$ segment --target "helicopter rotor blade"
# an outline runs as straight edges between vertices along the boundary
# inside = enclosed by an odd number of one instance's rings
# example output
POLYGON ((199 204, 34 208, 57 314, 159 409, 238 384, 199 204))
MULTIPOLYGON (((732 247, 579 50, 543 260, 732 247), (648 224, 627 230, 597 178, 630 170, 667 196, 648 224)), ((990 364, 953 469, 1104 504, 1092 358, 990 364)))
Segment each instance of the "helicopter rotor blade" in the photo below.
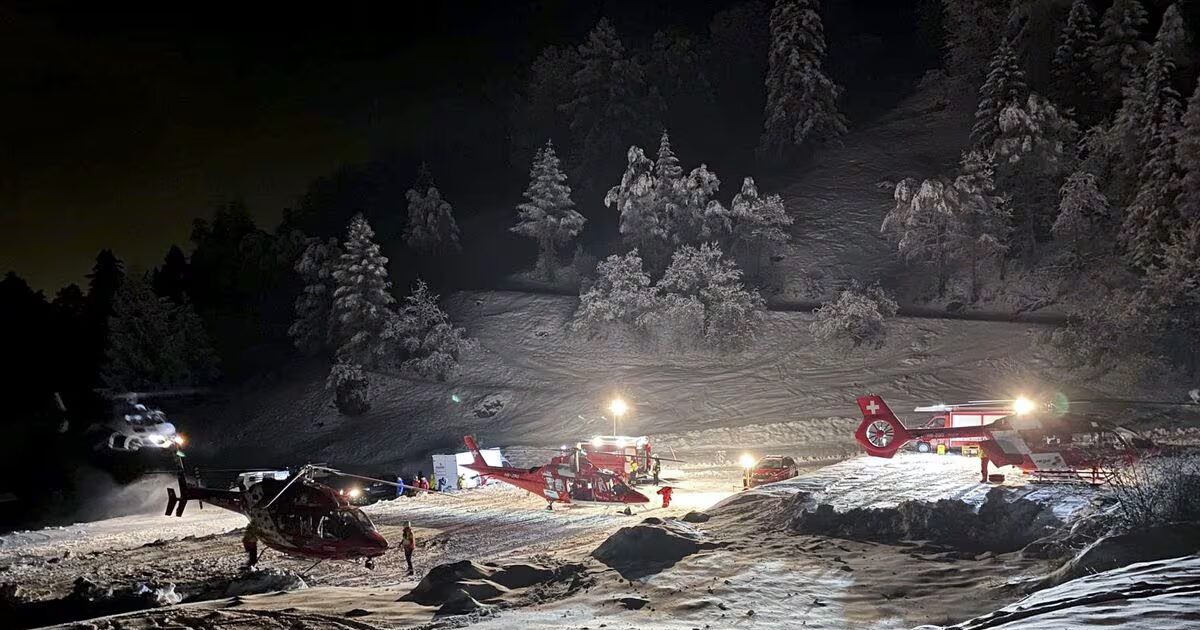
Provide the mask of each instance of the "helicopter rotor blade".
POLYGON ((407 484, 402 484, 398 482, 381 479, 373 477, 346 472, 323 466, 311 466, 310 469, 325 472, 339 476, 353 478, 375 482, 396 487, 402 487, 406 489, 411 489, 422 492, 437 492, 436 490, 420 488, 407 484))
POLYGON ((273 497, 264 505, 264 509, 270 508, 273 503, 277 500, 292 487, 292 485, 306 476, 310 469, 309 465, 301 468, 299 472, 273 497))

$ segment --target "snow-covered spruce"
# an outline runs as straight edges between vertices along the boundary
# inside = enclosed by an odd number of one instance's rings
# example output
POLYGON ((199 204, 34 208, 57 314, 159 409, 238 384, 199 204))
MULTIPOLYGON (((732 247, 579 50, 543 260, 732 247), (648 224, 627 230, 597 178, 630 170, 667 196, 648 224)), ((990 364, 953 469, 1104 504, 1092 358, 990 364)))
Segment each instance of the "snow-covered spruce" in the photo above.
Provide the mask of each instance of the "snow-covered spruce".
POLYGON ((1066 23, 1062 31, 1052 64, 1052 74, 1054 81, 1054 97, 1060 106, 1073 108, 1079 121, 1085 125, 1096 122, 1101 112, 1098 106, 1099 88, 1094 63, 1097 41, 1095 17, 1088 0, 1074 0, 1066 23))
POLYGON ((654 308, 656 301, 656 294, 649 275, 644 269, 638 250, 634 250, 626 254, 610 256, 598 264, 593 282, 580 294, 580 303, 572 323, 573 329, 591 334, 601 333, 614 326, 636 327, 645 313, 654 308))
POLYGON ((326 387, 334 392, 335 404, 339 411, 347 415, 353 416, 365 413, 370 410, 369 393, 369 383, 361 365, 344 361, 338 361, 332 366, 326 382, 326 387))
POLYGON ((855 283, 841 292, 836 300, 823 305, 815 311, 815 319, 810 326, 810 331, 818 342, 832 350, 863 347, 878 348, 885 343, 887 335, 887 320, 898 312, 898 304, 878 285, 865 288, 855 283))
POLYGON ((1069 244, 1077 256, 1087 253, 1102 252, 1111 247, 1111 238, 1114 219, 1107 199, 1098 187, 1096 175, 1080 170, 1069 177, 1060 190, 1061 201, 1058 207, 1058 213, 1052 228, 1052 232, 1055 238, 1069 244))
POLYGON ((764 130, 759 146, 760 154, 779 158, 790 150, 814 142, 836 141, 847 132, 847 120, 837 107, 837 101, 842 91, 821 69, 826 55, 826 45, 818 0, 776 0, 770 14, 771 42, 766 80, 767 96, 764 130))
POLYGON ((387 267, 388 259, 382 255, 379 245, 374 241, 374 232, 364 217, 360 214, 352 219, 342 253, 334 268, 333 275, 336 285, 332 310, 336 355, 338 360, 358 365, 368 369, 375 367, 388 355, 388 345, 382 333, 395 318, 392 308, 395 302, 390 292, 387 267))
POLYGON ((405 243, 416 252, 435 254, 460 251, 459 229, 453 215, 453 210, 450 204, 442 198, 440 191, 433 182, 432 175, 426 165, 422 162, 415 185, 405 193, 408 204, 408 221, 404 234, 405 243))
POLYGON ((1003 38, 991 59, 987 78, 979 91, 980 96, 975 115, 975 122, 971 133, 971 137, 976 146, 985 149, 990 149, 1000 132, 1000 115, 1010 105, 1023 101, 1028 94, 1024 73, 1007 38, 1003 38))
POLYGON ((609 172, 602 165, 620 153, 630 138, 647 137, 661 126, 658 122, 665 107, 657 90, 651 89, 647 82, 643 65, 636 56, 628 54, 611 23, 603 17, 588 35, 587 40, 578 47, 579 66, 572 78, 572 99, 563 106, 569 118, 573 146, 578 147, 578 159, 572 159, 573 181, 587 190, 595 190, 594 172, 609 172))
POLYGON ((1180 9, 1180 2, 1176 2, 1167 7, 1164 13, 1160 27, 1156 35, 1155 44, 1161 47, 1172 62, 1178 67, 1189 67, 1196 63, 1195 53, 1192 47, 1193 39, 1187 28, 1186 24, 1180 9))
POLYGON ((1124 90, 1124 99, 1115 116, 1107 143, 1110 157, 1113 181, 1110 185, 1121 204, 1130 204, 1142 185, 1141 174, 1158 139, 1161 125, 1174 125, 1181 109, 1181 96, 1173 85, 1175 67, 1164 48, 1156 43, 1145 66, 1137 69, 1124 90))
POLYGON ((106 360, 100 376, 107 387, 121 391, 145 391, 209 383, 216 375, 217 359, 210 345, 202 323, 191 303, 186 300, 178 304, 155 295, 147 278, 137 274, 129 274, 124 278, 115 294, 107 327, 106 360))
POLYGON ((1177 201, 1178 212, 1186 221, 1194 223, 1200 222, 1200 79, 1188 103, 1177 142, 1175 159, 1177 167, 1183 174, 1179 186, 1177 201))
POLYGON ((305 285, 296 299, 294 308, 295 318, 288 332, 298 350, 309 355, 317 355, 327 350, 332 339, 331 313, 335 284, 333 276, 334 265, 342 253, 336 239, 330 238, 327 242, 312 237, 293 268, 305 285))
POLYGON ((619 185, 610 188, 604 199, 605 205, 616 209, 619 214, 619 232, 626 245, 637 249, 652 259, 656 258, 667 240, 665 216, 655 193, 656 183, 654 173, 654 163, 646 157, 644 151, 636 146, 630 146, 627 152, 627 166, 619 185))
POLYGON ((459 368, 459 361, 463 354, 477 345, 475 341, 466 337, 464 329, 454 326, 449 317, 437 304, 438 296, 431 293, 424 281, 418 281, 403 302, 398 315, 388 326, 383 335, 385 340, 401 349, 404 358, 401 369, 425 378, 444 381, 455 374, 459 368))
POLYGON ((791 239, 786 229, 794 220, 787 212, 781 197, 777 193, 761 197, 753 177, 745 177, 739 194, 734 196, 729 213, 731 250, 734 255, 741 251, 747 261, 753 261, 752 273, 758 276, 762 258, 770 253, 772 248, 786 244, 791 239))
POLYGON ((575 208, 567 178, 560 168, 560 163, 551 141, 547 141, 545 145, 537 151, 530 172, 530 182, 524 194, 526 201, 517 206, 519 217, 518 222, 510 231, 537 241, 539 251, 537 265, 540 272, 547 277, 551 277, 557 267, 560 250, 580 233, 586 220, 575 208))
POLYGON ((654 323, 646 327, 675 341, 693 337, 697 330, 702 331, 705 347, 721 351, 735 350, 746 346, 754 339, 763 317, 764 301, 756 290, 746 288, 742 280, 742 272, 732 260, 725 259, 720 248, 714 244, 704 244, 699 247, 684 246, 675 251, 670 265, 657 285, 659 296, 656 307, 648 319, 654 323))
POLYGON ((1135 268, 1146 269, 1158 265, 1161 252, 1174 232, 1183 229, 1175 205, 1178 189, 1178 173, 1175 167, 1174 156, 1178 125, 1166 120, 1156 131, 1147 159, 1140 172, 1141 184, 1133 202, 1126 210, 1120 234, 1120 241, 1123 245, 1128 262, 1135 268))
POLYGON ((1140 39, 1141 31, 1148 23, 1147 11, 1140 0, 1114 0, 1102 17, 1094 61, 1094 68, 1099 78, 1099 85, 1109 100, 1115 102, 1121 97, 1124 87, 1144 61, 1150 46, 1140 39))
POLYGON ((999 131, 994 147, 997 157, 997 178, 1000 189, 1009 193, 1012 201, 1014 227, 1017 232, 1012 246, 1018 251, 1034 252, 1038 243, 1048 237, 1055 217, 1054 213, 1059 189, 1065 175, 1071 171, 1075 157, 1074 148, 1078 133, 1074 122, 1060 114, 1053 104, 1036 94, 1031 94, 1023 102, 1010 104, 1001 112, 999 131))
POLYGON ((941 0, 946 42, 946 69, 951 76, 964 78, 971 89, 983 82, 988 61, 992 56, 1004 30, 1007 4, 993 0, 941 0))

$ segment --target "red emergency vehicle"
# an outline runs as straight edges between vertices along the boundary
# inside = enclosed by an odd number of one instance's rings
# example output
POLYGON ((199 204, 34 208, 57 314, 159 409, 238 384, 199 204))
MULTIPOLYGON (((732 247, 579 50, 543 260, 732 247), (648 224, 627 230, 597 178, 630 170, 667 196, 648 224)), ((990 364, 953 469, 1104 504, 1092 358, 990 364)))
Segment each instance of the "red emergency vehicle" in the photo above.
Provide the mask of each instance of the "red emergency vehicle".
POLYGON ((651 478, 653 464, 649 438, 645 436, 597 436, 587 442, 581 442, 576 445, 592 464, 599 468, 613 472, 627 480, 637 480, 651 478))
MULTIPOLYGON (((917 407, 913 411, 920 413, 934 413, 929 420, 918 428, 954 428, 986 425, 1015 413, 1012 400, 989 400, 954 404, 941 404, 917 407)), ((920 439, 915 442, 915 447, 918 452, 925 453, 936 451, 940 445, 947 450, 955 449, 971 451, 978 451, 979 445, 983 438, 978 437, 920 439)))

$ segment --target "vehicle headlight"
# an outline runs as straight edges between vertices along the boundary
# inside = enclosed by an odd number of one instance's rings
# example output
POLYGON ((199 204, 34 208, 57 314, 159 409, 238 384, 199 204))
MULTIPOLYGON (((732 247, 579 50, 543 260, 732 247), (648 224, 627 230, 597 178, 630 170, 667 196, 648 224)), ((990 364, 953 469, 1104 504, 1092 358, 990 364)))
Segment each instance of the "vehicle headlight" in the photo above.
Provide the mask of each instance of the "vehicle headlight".
POLYGON ((174 443, 179 446, 183 446, 185 442, 184 436, 180 435, 176 435, 173 439, 174 443))
POLYGON ((361 494, 361 490, 356 487, 350 489, 348 494, 352 498, 358 498, 361 494))

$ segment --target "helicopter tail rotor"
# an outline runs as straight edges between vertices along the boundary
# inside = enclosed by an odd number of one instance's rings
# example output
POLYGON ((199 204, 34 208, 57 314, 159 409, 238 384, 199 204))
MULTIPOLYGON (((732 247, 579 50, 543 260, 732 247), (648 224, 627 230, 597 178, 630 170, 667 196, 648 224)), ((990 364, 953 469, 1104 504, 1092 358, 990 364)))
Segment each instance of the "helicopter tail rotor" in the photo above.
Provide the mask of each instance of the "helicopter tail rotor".
POLYGON ((178 473, 179 487, 179 494, 177 495, 174 488, 167 487, 168 499, 165 515, 170 517, 173 512, 175 516, 181 517, 183 514, 189 499, 187 482, 184 474, 182 471, 178 473))
POLYGON ((913 437, 885 403, 881 397, 874 395, 858 397, 857 403, 863 415, 863 420, 855 433, 855 440, 872 456, 890 458, 906 443, 913 437))

